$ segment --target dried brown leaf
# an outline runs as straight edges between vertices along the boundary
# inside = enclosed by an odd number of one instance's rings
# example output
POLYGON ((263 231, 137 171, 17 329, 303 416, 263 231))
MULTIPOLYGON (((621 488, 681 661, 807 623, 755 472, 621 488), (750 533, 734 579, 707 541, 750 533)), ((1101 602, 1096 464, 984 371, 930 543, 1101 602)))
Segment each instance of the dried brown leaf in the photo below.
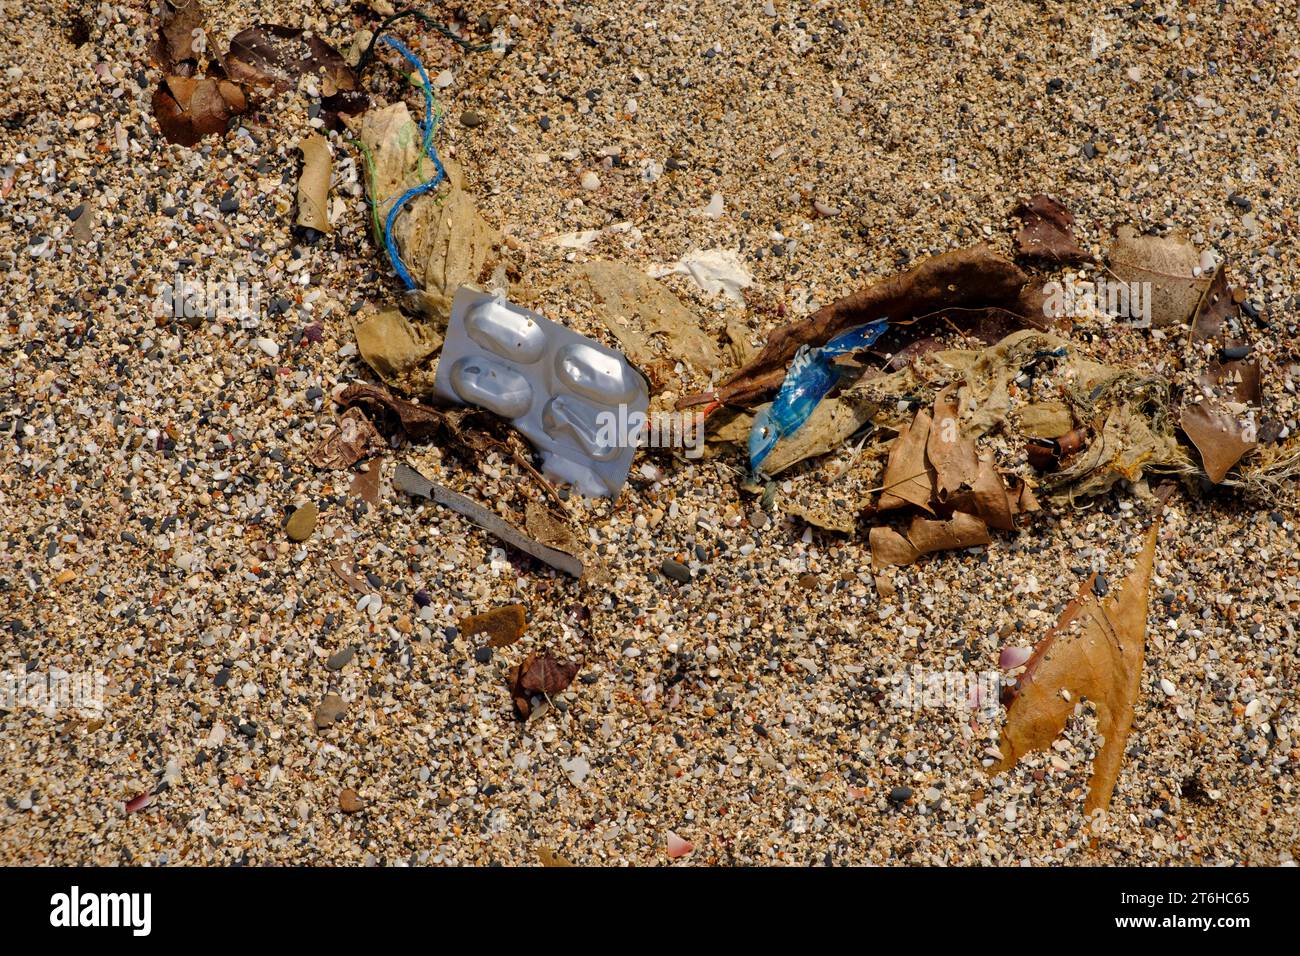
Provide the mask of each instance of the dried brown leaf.
POLYGON ((340 91, 352 91, 358 88, 357 80, 341 54, 316 34, 295 28, 264 24, 245 29, 232 38, 230 49, 224 61, 226 71, 231 80, 250 86, 269 88, 281 93, 294 88, 301 76, 310 73, 321 75, 321 92, 326 98, 340 91))
POLYGON ((553 695, 567 688, 576 676, 579 666, 577 662, 560 660, 548 653, 530 655, 521 662, 513 672, 510 691, 516 710, 521 718, 526 718, 531 711, 531 696, 538 694, 553 695))
POLYGON ((361 408, 355 407, 346 410, 337 423, 310 452, 309 459, 314 466, 321 469, 345 469, 384 448, 384 442, 361 408))
POLYGON ((950 519, 927 519, 918 515, 913 519, 905 536, 894 529, 883 526, 873 527, 869 533, 869 543, 872 551, 873 565, 877 569, 889 566, 910 564, 924 554, 988 544, 990 539, 985 522, 976 516, 956 511, 950 519))
POLYGON ((1108 254, 1112 270, 1118 281, 1150 283, 1151 322, 1156 327, 1185 322, 1192 318, 1204 292, 1209 286, 1211 277, 1200 274, 1200 254, 1189 242, 1179 237, 1140 236, 1131 226, 1120 227, 1108 254))
POLYGON ((1056 626, 1039 642, 1015 688, 1010 692, 1006 720, 999 743, 1002 758, 990 768, 990 773, 1000 773, 1015 765, 1026 752, 1048 748, 1064 728, 1077 703, 1086 698, 1094 704, 1102 743, 1093 762, 1093 772, 1085 805, 1085 814, 1109 806, 1131 729, 1144 657, 1149 593, 1160 519, 1158 515, 1148 531, 1144 548, 1118 594, 1102 602, 1091 593, 1093 577, 1086 581, 1077 598, 1066 608, 1056 626), (1082 622, 1081 633, 1066 633, 1075 618, 1082 622))
POLYGON ((964 548, 991 543, 986 523, 976 516, 956 511, 949 520, 932 520, 917 516, 909 525, 907 537, 919 553, 926 553, 964 548))
POLYGON ((338 402, 345 406, 361 404, 389 414, 397 420, 408 439, 415 441, 431 438, 443 429, 456 430, 463 419, 456 409, 445 410, 416 403, 397 397, 383 387, 361 383, 355 383, 346 388, 339 396, 338 402))
POLYGON ((1185 406, 1180 413, 1179 424, 1200 454, 1203 468, 1210 481, 1216 484, 1223 481, 1230 469, 1243 457, 1257 446, 1257 442, 1248 439, 1251 430, 1237 416, 1225 410, 1212 408, 1208 401, 1185 406))
POLYGON ((171 74, 154 92, 152 102, 153 111, 162 133, 169 142, 185 146, 193 146, 205 135, 224 133, 231 119, 245 112, 247 105, 242 89, 227 80, 208 77, 196 78, 171 74))
POLYGON ((1067 264, 1088 261, 1092 258, 1078 243, 1073 233, 1074 217, 1060 202, 1044 194, 1037 194, 1017 205, 1012 211, 1012 215, 1021 218, 1023 225, 1014 238, 1020 255, 1060 264, 1067 264))
POLYGON ((303 157, 303 164, 298 184, 296 225, 324 233, 330 231, 327 203, 332 169, 332 159, 327 140, 319 134, 313 133, 300 140, 298 147, 303 157))
POLYGON ((956 386, 951 384, 936 396, 926 447, 926 454, 935 474, 935 496, 942 503, 973 489, 979 474, 979 463, 973 438, 962 436, 956 386))
POLYGON ((882 483, 884 487, 877 506, 880 511, 895 509, 912 504, 928 512, 933 512, 930 502, 934 494, 934 477, 927 460, 926 449, 931 427, 931 414, 922 408, 910 425, 905 425, 893 442, 882 483))
POLYGON ((372 506, 378 506, 380 502, 380 481, 383 458, 379 458, 369 464, 366 470, 354 473, 349 483, 349 494, 365 501, 372 506))
MULTIPOLYGON (((1180 411, 1179 424, 1200 454, 1203 468, 1210 481, 1216 484, 1224 480, 1228 471, 1257 446, 1257 425, 1261 397, 1261 375, 1258 361, 1248 354, 1242 358, 1225 359, 1220 351, 1197 380, 1200 401, 1188 401, 1180 411), (1242 406, 1255 406, 1252 414, 1241 414, 1242 406)), ((1227 281, 1225 269, 1221 264, 1214 274, 1193 318, 1190 340, 1193 347, 1216 340, 1221 351, 1248 345, 1247 340, 1231 330, 1241 328, 1239 303, 1227 281)))
POLYGON ((200 0, 161 0, 159 19, 159 31, 152 50, 154 59, 165 73, 191 75, 197 67, 197 55, 193 47, 194 31, 205 26, 205 16, 200 0))

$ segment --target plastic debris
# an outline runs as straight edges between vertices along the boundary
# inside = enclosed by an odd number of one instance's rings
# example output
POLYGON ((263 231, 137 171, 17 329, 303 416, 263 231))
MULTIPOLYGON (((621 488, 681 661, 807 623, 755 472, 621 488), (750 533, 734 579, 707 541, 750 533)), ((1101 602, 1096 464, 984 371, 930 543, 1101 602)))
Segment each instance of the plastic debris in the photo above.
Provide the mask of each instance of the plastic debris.
POLYGON ((774 402, 757 413, 750 431, 749 450, 751 469, 759 474, 763 462, 781 438, 794 434, 809 418, 817 406, 844 375, 844 368, 835 364, 837 358, 868 347, 876 342, 888 327, 888 318, 884 318, 842 332, 821 348, 801 346, 795 356, 774 402))
POLYGON ((480 406, 511 422, 541 453, 543 475, 555 482, 572 484, 582 495, 616 497, 624 484, 646 422, 649 400, 648 384, 620 353, 502 298, 463 287, 456 294, 434 385, 435 394, 452 402, 480 406))
POLYGON ((729 250, 716 249, 712 250, 695 250, 683 256, 678 262, 671 265, 653 267, 648 273, 657 279, 667 275, 678 274, 687 276, 708 295, 715 295, 721 292, 737 302, 742 300, 741 290, 752 284, 752 277, 746 270, 738 254, 729 250))
POLYGON ((1020 319, 1019 298, 1028 278, 1018 267, 981 245, 934 256, 904 273, 890 277, 828 304, 809 316, 792 321, 770 333, 763 351, 712 391, 684 397, 677 405, 681 407, 718 401, 728 403, 750 403, 782 385, 787 365, 802 345, 821 345, 845 330, 890 316, 895 326, 906 327, 909 322, 950 309, 959 311, 966 322, 982 317, 982 310, 995 309, 1011 318, 1020 319))
POLYGON ((398 464, 394 473, 393 486, 406 494, 430 499, 468 518, 480 527, 513 547, 543 562, 576 578, 582 577, 584 570, 582 563, 575 557, 542 544, 522 532, 493 512, 463 495, 429 480, 407 465, 398 464))

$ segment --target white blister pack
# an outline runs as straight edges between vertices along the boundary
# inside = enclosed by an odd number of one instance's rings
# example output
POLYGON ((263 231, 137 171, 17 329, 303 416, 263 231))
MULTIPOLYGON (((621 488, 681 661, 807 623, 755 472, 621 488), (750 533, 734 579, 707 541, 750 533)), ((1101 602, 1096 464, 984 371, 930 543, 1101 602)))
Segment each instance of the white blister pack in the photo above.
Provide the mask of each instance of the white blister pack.
POLYGON ((551 480, 569 484, 586 497, 617 496, 625 482, 646 420, 650 394, 646 380, 621 354, 540 315, 497 296, 461 286, 456 293, 435 379, 434 393, 449 401, 482 407, 510 421, 541 453, 543 474, 551 480))

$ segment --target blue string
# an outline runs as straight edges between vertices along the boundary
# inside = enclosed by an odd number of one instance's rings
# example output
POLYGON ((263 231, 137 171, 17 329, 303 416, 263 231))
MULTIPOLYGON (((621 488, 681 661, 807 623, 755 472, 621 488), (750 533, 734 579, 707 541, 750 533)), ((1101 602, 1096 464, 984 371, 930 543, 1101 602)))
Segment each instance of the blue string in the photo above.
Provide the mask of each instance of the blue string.
POLYGON ((401 280, 408 289, 416 289, 417 285, 402 261, 392 235, 392 227, 403 205, 420 195, 432 191, 447 177, 433 144, 434 125, 433 102, 430 82, 424 67, 418 57, 400 41, 388 35, 382 35, 380 40, 395 50, 414 66, 420 76, 425 103, 425 117, 421 128, 423 133, 422 150, 433 162, 436 172, 434 177, 408 190, 397 198, 386 217, 383 233, 385 247, 391 262, 401 280))

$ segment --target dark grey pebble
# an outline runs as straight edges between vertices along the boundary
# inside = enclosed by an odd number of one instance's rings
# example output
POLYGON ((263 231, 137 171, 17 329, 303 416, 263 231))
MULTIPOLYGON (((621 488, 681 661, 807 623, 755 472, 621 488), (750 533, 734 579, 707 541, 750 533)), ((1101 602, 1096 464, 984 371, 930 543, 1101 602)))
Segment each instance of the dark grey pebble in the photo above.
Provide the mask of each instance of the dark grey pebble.
POLYGON ((484 646, 475 650, 474 655, 475 660, 479 663, 484 664, 490 663, 492 656, 492 647, 484 646))
POLYGON ((912 788, 905 786, 899 786, 892 789, 888 796, 890 802, 896 804, 901 804, 910 799, 913 793, 912 788))
POLYGON ((340 670, 348 664, 354 657, 357 649, 355 645, 350 645, 335 653, 328 658, 326 662, 326 668, 334 672, 340 670))
POLYGON ((681 583, 688 583, 691 579, 691 573, 689 568, 680 562, 673 559, 665 559, 660 566, 660 571, 664 576, 681 583))

